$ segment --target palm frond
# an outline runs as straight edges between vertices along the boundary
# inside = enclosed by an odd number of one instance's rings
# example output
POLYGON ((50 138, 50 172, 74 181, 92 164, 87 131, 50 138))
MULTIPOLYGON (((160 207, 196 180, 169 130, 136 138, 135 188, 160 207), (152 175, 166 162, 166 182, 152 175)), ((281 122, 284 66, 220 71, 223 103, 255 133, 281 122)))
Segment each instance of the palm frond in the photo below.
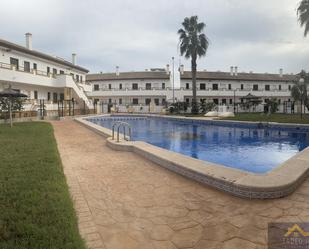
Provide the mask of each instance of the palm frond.
POLYGON ((305 26, 304 32, 304 36, 306 37, 309 31, 309 0, 302 0, 300 3, 298 8, 297 9, 298 20, 299 22, 301 27, 305 26))

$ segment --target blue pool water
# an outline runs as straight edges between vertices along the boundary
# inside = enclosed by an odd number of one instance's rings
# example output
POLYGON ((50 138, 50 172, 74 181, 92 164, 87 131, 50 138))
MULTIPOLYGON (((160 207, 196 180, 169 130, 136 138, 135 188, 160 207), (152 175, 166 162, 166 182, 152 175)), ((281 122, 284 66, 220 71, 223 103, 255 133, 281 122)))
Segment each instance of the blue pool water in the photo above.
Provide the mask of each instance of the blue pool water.
POLYGON ((153 117, 136 117, 134 118, 126 116, 118 117, 105 117, 89 119, 87 120, 107 128, 111 128, 113 123, 120 120, 131 124, 133 129, 132 136, 132 140, 137 140, 144 141, 157 146, 195 158, 250 172, 263 173, 270 171, 305 148, 309 145, 309 128, 300 130, 280 127, 268 128, 262 128, 257 125, 231 124, 216 124, 209 122, 183 121, 178 121, 172 119, 153 117))

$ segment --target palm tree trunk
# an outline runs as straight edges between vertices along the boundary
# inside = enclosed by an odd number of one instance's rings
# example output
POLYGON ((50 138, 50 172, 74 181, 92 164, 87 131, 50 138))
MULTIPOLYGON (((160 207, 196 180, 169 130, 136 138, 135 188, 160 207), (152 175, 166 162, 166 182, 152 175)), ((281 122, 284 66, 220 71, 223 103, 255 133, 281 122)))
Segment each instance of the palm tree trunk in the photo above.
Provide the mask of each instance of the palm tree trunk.
POLYGON ((193 96, 192 103, 192 108, 191 112, 194 114, 198 114, 197 99, 196 79, 196 72, 197 68, 196 61, 196 57, 192 57, 191 61, 191 65, 192 81, 192 92, 193 96))

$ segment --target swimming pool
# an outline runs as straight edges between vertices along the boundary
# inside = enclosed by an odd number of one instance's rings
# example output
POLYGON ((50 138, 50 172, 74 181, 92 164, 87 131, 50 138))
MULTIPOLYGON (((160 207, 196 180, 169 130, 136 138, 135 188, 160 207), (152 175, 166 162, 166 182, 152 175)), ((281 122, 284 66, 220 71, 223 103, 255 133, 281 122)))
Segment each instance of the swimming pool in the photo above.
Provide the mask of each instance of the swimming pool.
POLYGON ((304 149, 309 145, 309 128, 300 129, 295 128, 275 126, 263 127, 256 124, 242 124, 238 123, 202 121, 159 117, 131 116, 117 116, 89 118, 89 121, 104 127, 111 129, 112 125, 115 121, 124 121, 128 123, 133 127, 132 140, 137 140, 146 142, 156 146, 186 155, 198 159, 223 165, 229 167, 255 173, 265 173, 275 168, 285 161, 304 149))

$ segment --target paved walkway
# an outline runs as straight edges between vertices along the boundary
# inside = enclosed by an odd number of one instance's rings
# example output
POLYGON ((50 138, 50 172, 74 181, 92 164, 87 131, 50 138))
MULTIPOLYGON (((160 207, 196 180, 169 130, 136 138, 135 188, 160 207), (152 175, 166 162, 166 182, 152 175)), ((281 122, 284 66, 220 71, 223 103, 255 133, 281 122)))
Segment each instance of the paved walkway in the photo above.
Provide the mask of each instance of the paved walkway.
POLYGON ((184 248, 207 249, 267 249, 267 224, 271 221, 283 221, 288 222, 309 221, 309 179, 304 183, 296 192, 287 198, 275 200, 246 200, 234 197, 202 185, 171 172, 131 152, 119 152, 109 149, 105 144, 105 139, 71 120, 52 122, 54 129, 65 172, 75 204, 79 220, 80 232, 91 248, 120 249, 177 249, 184 248))

